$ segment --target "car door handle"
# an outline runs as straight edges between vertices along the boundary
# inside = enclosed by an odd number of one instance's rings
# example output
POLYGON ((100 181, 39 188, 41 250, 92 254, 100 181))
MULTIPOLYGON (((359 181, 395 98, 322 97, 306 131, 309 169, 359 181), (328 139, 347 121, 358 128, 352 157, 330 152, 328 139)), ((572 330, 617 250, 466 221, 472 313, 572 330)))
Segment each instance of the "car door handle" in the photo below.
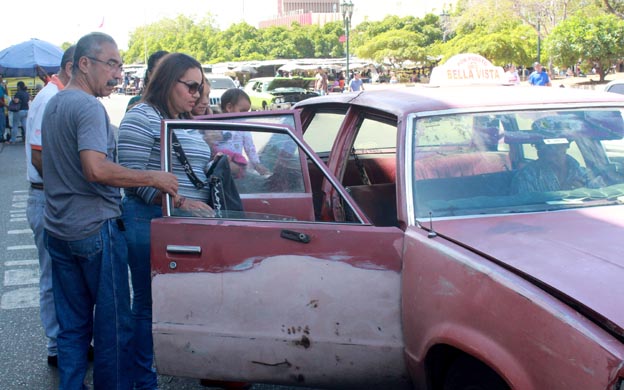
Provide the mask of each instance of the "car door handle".
POLYGON ((306 244, 310 242, 310 236, 307 234, 294 231, 290 230, 282 230, 280 236, 283 238, 299 242, 306 243, 306 244))
POLYGON ((200 246, 194 246, 174 245, 167 245, 166 250, 168 253, 187 254, 201 254, 202 251, 200 246))

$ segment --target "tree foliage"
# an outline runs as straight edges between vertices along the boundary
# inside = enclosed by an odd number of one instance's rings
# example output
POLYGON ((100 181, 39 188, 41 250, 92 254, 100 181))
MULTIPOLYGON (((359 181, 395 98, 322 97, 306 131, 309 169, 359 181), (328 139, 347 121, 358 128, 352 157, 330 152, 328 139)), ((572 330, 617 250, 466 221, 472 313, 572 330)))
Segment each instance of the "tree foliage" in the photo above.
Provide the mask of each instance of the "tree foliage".
MULTIPOLYGON (((536 59, 538 38, 544 43, 541 57, 546 61, 551 60, 556 65, 567 66, 581 61, 588 66, 598 65, 599 69, 605 68, 622 55, 620 48, 624 48, 619 18, 624 18, 624 0, 527 0, 520 2, 513 0, 459 0, 454 8, 442 15, 428 14, 421 18, 410 16, 387 16, 379 21, 366 21, 352 27, 350 37, 350 53, 378 62, 388 62, 399 65, 407 60, 424 62, 441 57, 446 59, 455 54, 470 52, 482 55, 497 65, 509 63, 528 66, 536 59)), ((243 22, 232 25, 224 30, 218 29, 211 14, 207 14, 204 19, 196 20, 180 15, 137 28, 131 35, 128 49, 123 55, 125 63, 142 62, 154 51, 163 50, 188 53, 204 63, 252 60, 307 58, 339 58, 345 56, 345 45, 339 40, 345 33, 342 21, 328 23, 323 26, 303 26, 295 22, 290 26, 276 26, 260 29, 243 22)))
POLYGON ((587 68, 596 70, 600 77, 600 81, 604 81, 606 72, 616 60, 624 55, 624 21, 613 15, 604 14, 595 16, 589 16, 584 12, 579 12, 554 28, 547 43, 548 49, 555 63, 563 67, 574 65, 579 61, 587 68))

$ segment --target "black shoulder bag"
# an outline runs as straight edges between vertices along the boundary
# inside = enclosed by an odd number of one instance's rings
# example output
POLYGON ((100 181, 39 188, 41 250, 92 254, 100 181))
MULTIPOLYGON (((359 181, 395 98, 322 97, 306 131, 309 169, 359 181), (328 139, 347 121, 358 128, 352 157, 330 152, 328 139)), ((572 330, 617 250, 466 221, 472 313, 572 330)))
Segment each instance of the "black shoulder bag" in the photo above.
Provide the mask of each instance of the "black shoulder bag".
POLYGON ((197 177, 188 161, 179 141, 175 133, 172 133, 172 146, 175 153, 187 175, 193 184, 198 189, 202 189, 207 186, 209 190, 209 198, 207 202, 213 209, 217 217, 223 217, 222 211, 243 211, 241 198, 231 174, 228 158, 224 155, 218 155, 214 160, 211 166, 206 172, 207 182, 204 182, 197 177))

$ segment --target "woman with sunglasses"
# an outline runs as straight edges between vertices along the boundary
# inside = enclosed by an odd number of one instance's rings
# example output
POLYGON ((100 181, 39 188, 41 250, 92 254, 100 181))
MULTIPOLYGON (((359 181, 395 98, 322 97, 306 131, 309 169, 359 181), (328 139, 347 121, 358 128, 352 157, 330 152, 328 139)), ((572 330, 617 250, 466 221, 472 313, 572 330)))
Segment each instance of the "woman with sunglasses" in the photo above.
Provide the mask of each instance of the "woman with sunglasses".
MULTIPOLYGON (((201 64, 190 56, 180 53, 171 53, 162 58, 151 77, 141 100, 126 113, 119 127, 118 155, 120 164, 137 169, 161 170, 160 132, 162 119, 185 119, 191 117, 191 112, 202 92, 205 80, 201 64)), ((122 204, 122 216, 126 229, 125 233, 128 244, 133 291, 132 311, 134 328, 133 340, 135 351, 134 389, 157 389, 157 377, 153 367, 152 314, 150 254, 150 219, 162 216, 161 206, 162 194, 155 188, 149 187, 127 188, 122 204)), ((172 161, 172 170, 179 182, 179 196, 174 199, 174 207, 189 212, 212 213, 211 209, 205 201, 209 198, 207 187, 198 190, 178 159, 174 157, 172 161)), ((201 175, 210 165, 211 153, 198 130, 174 132, 193 171, 201 175)))

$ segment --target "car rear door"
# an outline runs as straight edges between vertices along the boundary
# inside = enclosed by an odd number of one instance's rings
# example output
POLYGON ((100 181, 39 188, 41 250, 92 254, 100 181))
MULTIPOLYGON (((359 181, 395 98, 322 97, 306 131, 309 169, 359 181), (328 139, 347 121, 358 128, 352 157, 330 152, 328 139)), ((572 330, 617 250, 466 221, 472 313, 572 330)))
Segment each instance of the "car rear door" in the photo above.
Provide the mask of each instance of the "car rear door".
MULTIPOLYGON (((169 140, 171 132, 192 128, 201 131, 245 131, 252 134, 262 161, 271 171, 270 175, 253 177, 241 193, 244 202, 260 193, 257 203, 247 202, 244 212, 223 213, 221 218, 180 213, 167 197, 163 218, 152 221, 153 328, 155 360, 158 371, 163 374, 189 377, 303 385, 308 386, 403 388, 408 383, 403 353, 403 339, 400 321, 400 276, 403 233, 399 228, 372 226, 320 160, 289 127, 274 125, 169 121, 164 124, 162 140, 169 140), (321 220, 320 210, 327 201, 320 189, 311 187, 307 167, 310 162, 318 168, 340 197, 343 207, 351 209, 350 221, 321 220), (253 209, 261 202, 264 209, 253 209)), ((163 142, 163 167, 169 167, 173 157, 170 142, 163 142)))

